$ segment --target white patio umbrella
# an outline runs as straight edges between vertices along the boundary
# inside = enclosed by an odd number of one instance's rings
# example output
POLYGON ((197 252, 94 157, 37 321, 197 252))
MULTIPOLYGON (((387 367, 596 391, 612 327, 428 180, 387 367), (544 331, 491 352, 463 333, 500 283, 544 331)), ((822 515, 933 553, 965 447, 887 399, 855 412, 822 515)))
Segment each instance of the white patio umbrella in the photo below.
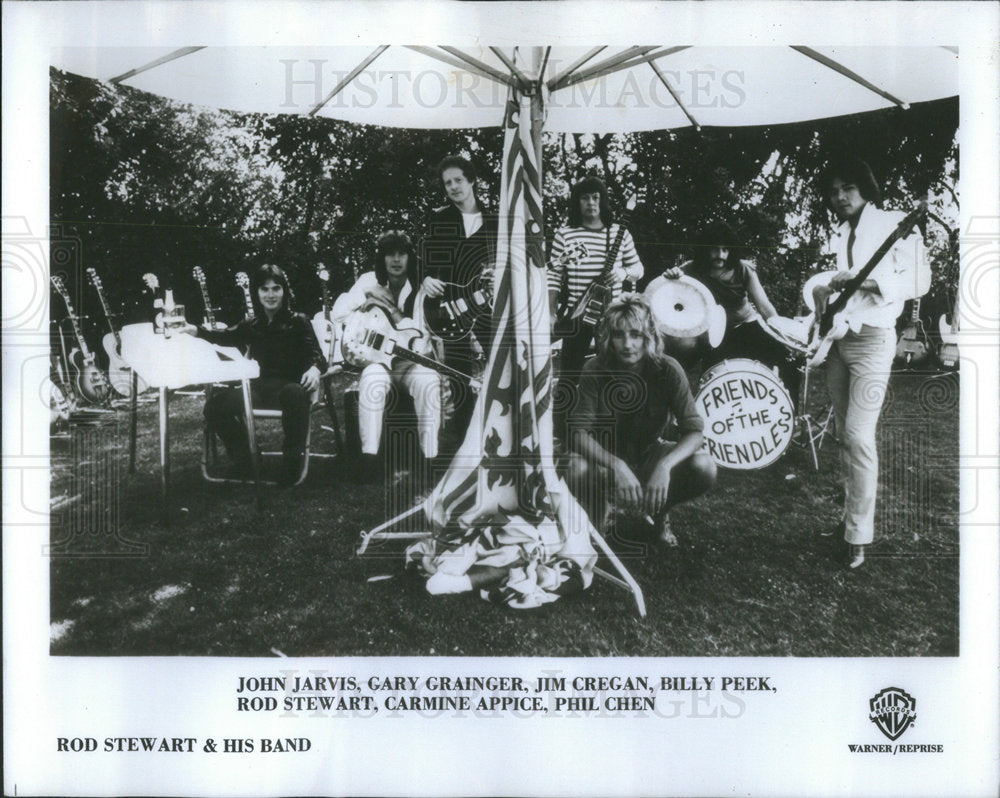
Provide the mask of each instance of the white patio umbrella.
POLYGON ((736 47, 654 46, 574 48, 560 47, 523 47, 517 60, 513 48, 480 48, 380 46, 376 47, 188 47, 174 50, 162 48, 63 48, 53 51, 52 64, 66 71, 134 87, 184 102, 239 111, 320 115, 356 123, 415 128, 452 128, 500 126, 509 84, 536 95, 545 108, 545 129, 556 132, 593 133, 624 132, 686 127, 771 125, 850 114, 955 96, 958 92, 958 53, 954 47, 736 47))

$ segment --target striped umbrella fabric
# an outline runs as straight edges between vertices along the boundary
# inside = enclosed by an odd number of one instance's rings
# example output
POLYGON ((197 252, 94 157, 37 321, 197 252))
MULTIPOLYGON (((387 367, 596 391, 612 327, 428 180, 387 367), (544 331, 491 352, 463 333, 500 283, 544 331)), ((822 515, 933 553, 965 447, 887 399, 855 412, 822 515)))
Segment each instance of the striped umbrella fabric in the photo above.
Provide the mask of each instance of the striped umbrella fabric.
POLYGON ((505 137, 491 345, 482 388, 465 439, 444 477, 429 497, 424 508, 435 535, 410 547, 407 554, 433 576, 427 586, 432 590, 448 576, 466 576, 477 586, 476 574, 490 573, 480 588, 483 597, 521 608, 540 606, 568 592, 590 587, 596 555, 589 537, 593 530, 589 520, 556 473, 553 456, 552 379, 546 278, 543 255, 542 208, 536 159, 531 137, 530 98, 511 89, 505 111, 505 137))

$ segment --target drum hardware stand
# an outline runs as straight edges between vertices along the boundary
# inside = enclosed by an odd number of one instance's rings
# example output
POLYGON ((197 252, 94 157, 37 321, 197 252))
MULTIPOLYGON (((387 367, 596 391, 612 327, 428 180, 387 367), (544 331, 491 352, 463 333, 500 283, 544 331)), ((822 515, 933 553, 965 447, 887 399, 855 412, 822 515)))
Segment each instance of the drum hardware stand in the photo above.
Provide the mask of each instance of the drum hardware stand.
POLYGON ((821 419, 814 419, 807 406, 810 368, 807 363, 803 368, 803 378, 799 393, 798 402, 799 412, 794 421, 796 427, 795 440, 801 447, 806 445, 802 438, 808 442, 815 470, 819 470, 817 450, 821 448, 824 440, 833 422, 833 410, 832 406, 827 409, 821 419))

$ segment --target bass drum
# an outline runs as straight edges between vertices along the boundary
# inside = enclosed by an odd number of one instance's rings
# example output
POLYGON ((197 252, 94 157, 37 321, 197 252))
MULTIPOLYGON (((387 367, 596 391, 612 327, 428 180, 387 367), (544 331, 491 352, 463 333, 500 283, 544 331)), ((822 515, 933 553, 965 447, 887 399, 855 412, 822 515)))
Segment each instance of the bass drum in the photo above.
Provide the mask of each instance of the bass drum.
POLYGON ((697 409, 705 424, 704 435, 709 456, 721 467, 738 470, 750 470, 766 467, 781 458, 791 441, 794 433, 794 407, 790 396, 782 382, 772 370, 758 361, 740 358, 721 361, 704 373, 700 381, 696 401, 697 409))
POLYGON ((686 367, 690 367, 706 353, 720 344, 725 334, 726 318, 724 309, 716 303, 709 290, 698 281, 686 275, 675 279, 666 279, 651 292, 647 289, 646 298, 663 339, 665 352, 686 367))

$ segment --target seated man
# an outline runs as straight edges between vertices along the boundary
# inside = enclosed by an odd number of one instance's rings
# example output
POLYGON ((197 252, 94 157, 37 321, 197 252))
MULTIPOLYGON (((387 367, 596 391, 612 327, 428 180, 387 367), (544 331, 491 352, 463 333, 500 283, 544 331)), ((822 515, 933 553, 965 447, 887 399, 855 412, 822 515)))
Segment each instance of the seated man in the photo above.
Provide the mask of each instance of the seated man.
POLYGON ((707 492, 715 482, 716 466, 706 453, 701 452, 703 421, 697 412, 685 374, 677 362, 662 353, 662 344, 647 303, 633 295, 617 301, 608 310, 598 328, 598 356, 584 365, 580 381, 580 402, 570 422, 570 438, 574 451, 570 456, 567 478, 571 488, 597 525, 611 508, 605 489, 613 486, 617 506, 641 511, 651 516, 657 527, 659 541, 668 546, 678 545, 669 523, 669 508, 707 492), (674 420, 680 439, 673 443, 662 439, 674 420))
MULTIPOLYGON (((438 373, 426 366, 414 363, 397 356, 393 361, 391 370, 381 362, 370 363, 364 367, 359 382, 358 418, 362 452, 370 472, 381 443, 383 411, 391 386, 404 390, 412 397, 418 421, 418 436, 422 453, 428 461, 438 455, 438 437, 442 419, 441 379, 438 373)), ((394 325, 416 326, 410 317, 414 314, 416 260, 415 249, 408 235, 398 231, 388 231, 380 237, 376 247, 374 272, 363 274, 349 292, 339 297, 334 307, 334 319, 340 323, 356 311, 366 311, 374 307, 380 308, 394 325)), ((418 354, 433 355, 429 349, 418 354)))
MULTIPOLYGON (((300 478, 303 468, 312 394, 319 384, 326 363, 313 329, 306 317, 291 311, 288 278, 280 267, 264 263, 254 272, 251 282, 251 296, 255 314, 227 330, 207 330, 187 324, 181 331, 207 340, 215 345, 248 348, 249 356, 260 364, 260 376, 252 381, 252 395, 255 408, 281 408, 284 434, 282 484, 292 485, 300 478)), ((251 454, 248 442, 242 395, 240 388, 211 390, 207 398, 204 413, 209 430, 220 437, 234 465, 234 474, 242 478, 251 474, 251 454)))

